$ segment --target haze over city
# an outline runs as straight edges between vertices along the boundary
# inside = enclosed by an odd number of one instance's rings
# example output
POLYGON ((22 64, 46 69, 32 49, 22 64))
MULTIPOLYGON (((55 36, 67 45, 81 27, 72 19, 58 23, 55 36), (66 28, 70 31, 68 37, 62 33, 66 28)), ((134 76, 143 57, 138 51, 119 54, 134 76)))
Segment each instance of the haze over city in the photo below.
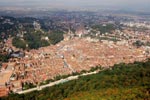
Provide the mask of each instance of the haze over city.
POLYGON ((0 0, 0 6, 3 7, 29 7, 33 8, 35 7, 52 8, 58 8, 60 9, 65 8, 69 9, 70 8, 82 8, 86 9, 86 8, 90 9, 95 8, 100 9, 104 8, 103 9, 109 8, 107 9, 116 9, 129 10, 133 10, 148 11, 149 7, 150 9, 149 3, 150 5, 150 0, 0 0))

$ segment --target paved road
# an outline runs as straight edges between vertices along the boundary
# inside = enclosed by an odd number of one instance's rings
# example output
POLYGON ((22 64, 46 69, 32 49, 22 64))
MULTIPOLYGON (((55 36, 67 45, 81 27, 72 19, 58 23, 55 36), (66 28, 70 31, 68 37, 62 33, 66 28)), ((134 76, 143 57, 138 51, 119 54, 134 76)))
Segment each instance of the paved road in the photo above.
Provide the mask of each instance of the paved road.
POLYGON ((95 72, 85 73, 81 75, 72 76, 71 76, 67 78, 63 79, 53 82, 52 82, 48 84, 44 85, 34 88, 22 91, 17 92, 15 93, 22 94, 29 93, 30 92, 38 90, 39 91, 45 88, 49 87, 63 83, 73 80, 80 78, 78 77, 81 76, 85 76, 95 74, 99 71, 93 71, 95 72))

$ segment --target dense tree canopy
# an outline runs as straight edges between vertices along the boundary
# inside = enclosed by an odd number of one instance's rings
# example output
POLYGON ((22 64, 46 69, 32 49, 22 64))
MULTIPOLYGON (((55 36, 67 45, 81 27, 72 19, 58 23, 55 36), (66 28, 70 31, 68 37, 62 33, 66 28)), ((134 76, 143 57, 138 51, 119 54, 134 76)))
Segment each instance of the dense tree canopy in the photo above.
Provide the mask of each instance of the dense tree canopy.
POLYGON ((61 41, 61 39, 62 41, 64 37, 63 36, 63 32, 56 31, 49 33, 44 32, 46 33, 44 33, 40 31, 31 31, 27 33, 26 33, 22 39, 17 37, 13 39, 13 45, 17 47, 17 48, 28 49, 38 49, 38 48, 47 46, 51 44, 55 44, 61 41), (46 40, 43 38, 48 37, 49 39, 50 40, 46 40))
POLYGON ((146 61, 148 62, 136 62, 132 64, 119 64, 115 65, 110 69, 105 70, 94 75, 85 76, 81 77, 77 80, 75 80, 62 84, 47 88, 41 91, 37 91, 26 94, 21 95, 13 94, 7 97, 2 98, 2 100, 62 100, 66 98, 66 100, 98 100, 102 99, 107 100, 129 100, 127 99, 136 100, 148 100, 150 97, 150 61, 146 61))
POLYGON ((115 30, 115 26, 112 24, 108 24, 104 25, 95 25, 91 27, 94 29, 93 32, 94 30, 99 31, 103 34, 107 32, 110 33, 111 33, 111 31, 115 30))

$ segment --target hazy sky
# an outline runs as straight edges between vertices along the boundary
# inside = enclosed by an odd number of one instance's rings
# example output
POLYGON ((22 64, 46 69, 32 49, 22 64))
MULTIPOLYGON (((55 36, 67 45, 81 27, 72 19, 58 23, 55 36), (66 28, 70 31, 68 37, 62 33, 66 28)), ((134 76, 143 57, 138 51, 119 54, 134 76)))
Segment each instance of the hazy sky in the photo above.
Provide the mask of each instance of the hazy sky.
POLYGON ((144 10, 142 9, 147 10, 149 10, 150 8, 150 0, 0 0, 0 5, 3 6, 25 6, 36 7, 34 6, 39 7, 37 6, 41 7, 45 7, 48 6, 57 7, 55 8, 60 7, 58 8, 65 7, 80 7, 84 8, 89 7, 98 7, 102 8, 103 7, 108 8, 106 7, 111 8, 125 9, 144 10))

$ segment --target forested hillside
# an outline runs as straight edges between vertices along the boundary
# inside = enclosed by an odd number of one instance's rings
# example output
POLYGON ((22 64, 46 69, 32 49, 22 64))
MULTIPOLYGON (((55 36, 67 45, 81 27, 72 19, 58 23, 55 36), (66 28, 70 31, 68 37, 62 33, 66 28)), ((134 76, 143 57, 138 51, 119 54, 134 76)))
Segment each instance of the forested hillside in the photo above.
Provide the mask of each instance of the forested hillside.
POLYGON ((136 62, 132 64, 118 64, 111 68, 98 73, 94 75, 92 75, 81 77, 77 80, 75 80, 62 84, 51 87, 38 92, 38 91, 22 95, 13 94, 7 97, 1 99, 4 100, 65 100, 114 100, 149 100, 150 96, 150 61, 146 61, 148 62, 136 62))

